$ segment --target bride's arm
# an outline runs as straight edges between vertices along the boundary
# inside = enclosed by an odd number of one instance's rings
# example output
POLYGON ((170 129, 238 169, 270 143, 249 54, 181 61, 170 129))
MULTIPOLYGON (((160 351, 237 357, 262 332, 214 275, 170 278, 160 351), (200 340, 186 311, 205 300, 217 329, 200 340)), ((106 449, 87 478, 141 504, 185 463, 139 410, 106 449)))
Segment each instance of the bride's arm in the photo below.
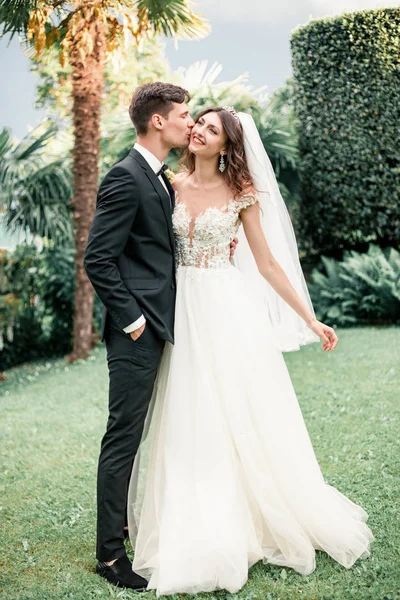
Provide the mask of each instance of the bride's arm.
POLYGON ((254 204, 241 211, 240 215, 248 242, 260 273, 286 303, 306 322, 307 326, 324 341, 323 350, 332 350, 336 347, 338 340, 336 334, 332 328, 318 321, 304 303, 290 282, 284 271, 274 257, 270 249, 261 226, 260 219, 260 209, 258 204, 254 204))

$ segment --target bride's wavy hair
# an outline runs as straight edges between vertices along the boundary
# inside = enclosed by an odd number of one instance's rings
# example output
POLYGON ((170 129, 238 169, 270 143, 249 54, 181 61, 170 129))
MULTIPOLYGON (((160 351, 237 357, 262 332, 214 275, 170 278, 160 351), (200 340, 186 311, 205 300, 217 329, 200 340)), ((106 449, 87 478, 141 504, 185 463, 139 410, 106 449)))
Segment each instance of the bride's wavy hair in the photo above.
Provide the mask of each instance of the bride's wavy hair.
MULTIPOLYGON (((254 189, 254 184, 248 168, 245 153, 242 127, 240 122, 233 114, 222 107, 210 107, 200 112, 194 119, 195 123, 203 116, 211 112, 217 113, 220 117, 223 129, 227 137, 226 147, 227 153, 224 157, 226 166, 225 170, 221 175, 236 199, 250 190, 254 189)), ((194 173, 195 167, 195 154, 186 149, 180 161, 180 165, 190 174, 194 173)))

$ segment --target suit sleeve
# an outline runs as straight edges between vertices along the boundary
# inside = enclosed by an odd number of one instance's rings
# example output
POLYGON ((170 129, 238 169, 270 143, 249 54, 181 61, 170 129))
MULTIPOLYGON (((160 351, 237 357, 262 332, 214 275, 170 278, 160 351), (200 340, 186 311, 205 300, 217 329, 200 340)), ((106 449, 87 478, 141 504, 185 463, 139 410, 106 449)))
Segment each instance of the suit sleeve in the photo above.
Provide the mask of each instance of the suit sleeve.
POLYGON ((107 310, 121 329, 123 329, 141 317, 142 312, 137 302, 127 289, 123 282, 116 262, 125 248, 139 205, 139 194, 134 178, 127 170, 117 165, 107 174, 99 189, 95 215, 93 220, 85 253, 84 264, 87 274, 96 292, 107 310))

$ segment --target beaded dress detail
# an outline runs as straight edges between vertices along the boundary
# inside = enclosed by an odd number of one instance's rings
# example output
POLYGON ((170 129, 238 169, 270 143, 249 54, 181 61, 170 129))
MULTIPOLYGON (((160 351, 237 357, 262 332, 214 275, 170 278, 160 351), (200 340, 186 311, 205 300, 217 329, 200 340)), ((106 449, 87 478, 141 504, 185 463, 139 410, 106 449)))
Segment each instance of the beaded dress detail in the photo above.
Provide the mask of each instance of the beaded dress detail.
POLYGON ((182 266, 189 266, 201 268, 222 268, 230 266, 230 243, 236 235, 240 225, 240 211, 257 202, 254 196, 248 195, 238 200, 232 200, 222 207, 209 207, 200 213, 197 217, 193 219, 186 205, 177 199, 173 219, 173 224, 176 240, 177 265, 182 266))

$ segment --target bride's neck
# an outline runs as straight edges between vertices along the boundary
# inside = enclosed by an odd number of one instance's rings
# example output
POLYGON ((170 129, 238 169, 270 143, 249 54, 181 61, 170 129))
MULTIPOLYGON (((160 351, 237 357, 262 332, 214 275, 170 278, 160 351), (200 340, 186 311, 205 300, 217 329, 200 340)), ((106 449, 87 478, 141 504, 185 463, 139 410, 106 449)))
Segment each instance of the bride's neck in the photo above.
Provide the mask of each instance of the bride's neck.
POLYGON ((218 183, 221 179, 221 175, 218 169, 218 167, 214 160, 204 159, 197 157, 195 159, 195 168, 192 176, 192 180, 196 185, 201 186, 208 187, 211 185, 218 183))

